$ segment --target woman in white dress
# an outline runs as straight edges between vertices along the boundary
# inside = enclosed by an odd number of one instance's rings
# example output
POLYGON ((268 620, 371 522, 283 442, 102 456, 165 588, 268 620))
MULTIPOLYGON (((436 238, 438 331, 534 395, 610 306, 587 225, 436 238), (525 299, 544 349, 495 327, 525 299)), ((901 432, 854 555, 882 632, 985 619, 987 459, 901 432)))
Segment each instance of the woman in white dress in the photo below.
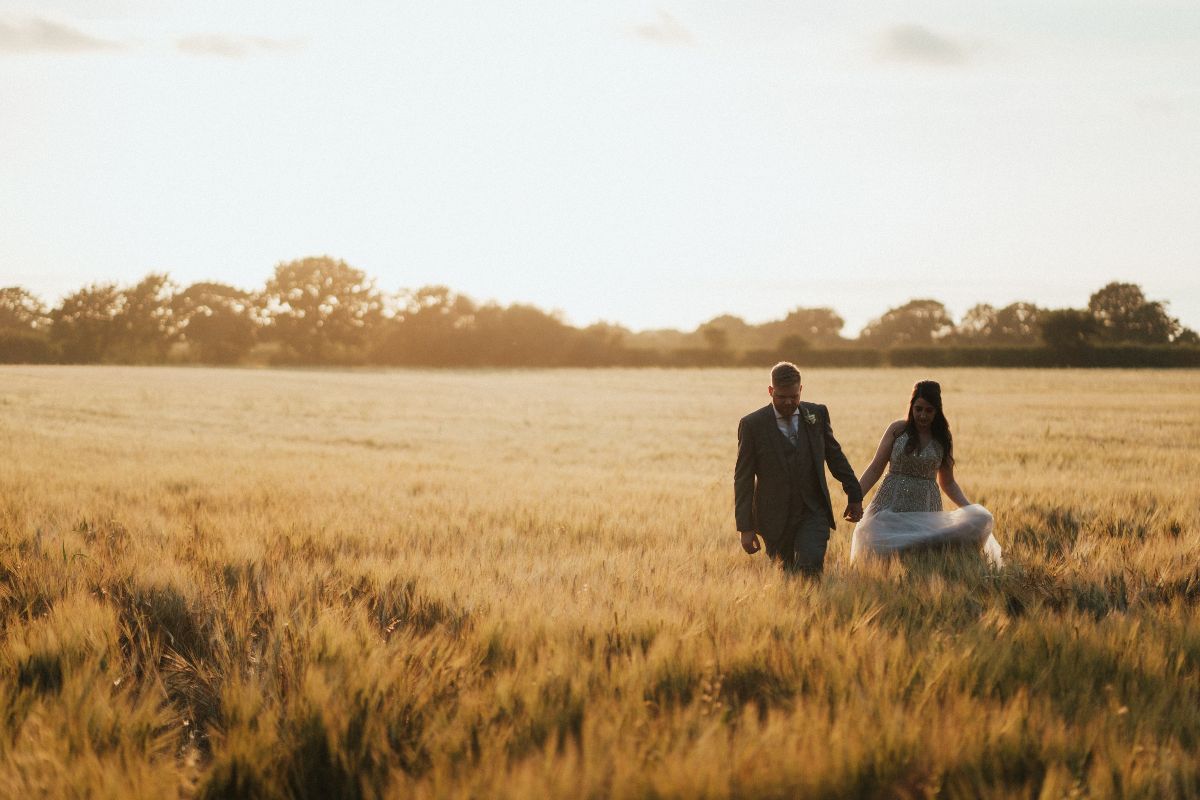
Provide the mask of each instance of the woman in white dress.
POLYGON ((867 555, 887 555, 920 547, 957 543, 982 549, 991 562, 998 566, 1002 563, 1000 547, 993 535, 993 516, 984 507, 969 501, 954 477, 953 439, 942 406, 940 385, 934 381, 920 381, 914 387, 906 419, 893 422, 886 430, 873 460, 859 479, 864 495, 878 482, 886 465, 889 471, 854 531, 851 547, 851 561, 867 555), (954 511, 942 511, 941 490, 959 507, 954 511))

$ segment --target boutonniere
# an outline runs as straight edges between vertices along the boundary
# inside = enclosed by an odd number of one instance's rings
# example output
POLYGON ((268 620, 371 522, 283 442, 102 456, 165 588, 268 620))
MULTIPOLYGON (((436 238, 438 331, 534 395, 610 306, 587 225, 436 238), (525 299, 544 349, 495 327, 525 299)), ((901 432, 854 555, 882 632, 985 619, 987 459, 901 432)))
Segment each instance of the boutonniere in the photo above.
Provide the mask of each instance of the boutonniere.
POLYGON ((817 421, 817 418, 815 414, 807 410, 803 410, 802 414, 805 421, 808 425, 815 425, 817 421))

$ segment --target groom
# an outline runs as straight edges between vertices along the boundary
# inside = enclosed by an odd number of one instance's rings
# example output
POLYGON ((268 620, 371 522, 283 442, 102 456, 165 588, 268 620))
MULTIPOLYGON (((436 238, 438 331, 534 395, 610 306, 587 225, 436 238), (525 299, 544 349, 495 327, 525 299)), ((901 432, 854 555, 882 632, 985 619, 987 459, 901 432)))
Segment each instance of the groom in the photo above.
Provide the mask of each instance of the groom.
POLYGON ((768 556, 786 569, 817 578, 822 572, 827 543, 835 523, 825 472, 825 463, 842 486, 849 501, 842 518, 855 523, 862 518, 862 491, 854 472, 832 432, 828 410, 822 405, 800 401, 801 377, 796 365, 782 361, 771 370, 770 404, 742 418, 738 431, 738 447, 734 478, 736 523, 744 550, 751 555, 759 551, 758 533, 764 538, 768 556))

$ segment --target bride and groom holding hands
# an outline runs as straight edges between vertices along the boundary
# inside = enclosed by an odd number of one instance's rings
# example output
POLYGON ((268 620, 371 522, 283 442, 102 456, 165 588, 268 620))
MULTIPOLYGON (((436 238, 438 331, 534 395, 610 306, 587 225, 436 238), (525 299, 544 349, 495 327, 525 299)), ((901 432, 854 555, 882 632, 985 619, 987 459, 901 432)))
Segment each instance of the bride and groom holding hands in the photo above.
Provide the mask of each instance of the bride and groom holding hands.
POLYGON ((857 477, 834 436, 826 406, 800 401, 802 383, 797 366, 783 361, 771 370, 770 404, 744 417, 739 423, 737 457, 734 474, 735 518, 743 549, 751 555, 761 550, 760 535, 768 555, 787 570, 818 577, 822 571, 829 534, 836 525, 825 472, 826 465, 848 496, 843 518, 856 524, 851 546, 851 560, 940 544, 957 543, 981 548, 994 565, 1000 563, 1000 547, 992 535, 993 517, 983 506, 970 503, 955 479, 952 436, 942 408, 940 385, 930 380, 915 384, 906 419, 890 423, 870 465, 857 477), (941 490, 959 507, 956 511, 942 512, 941 490), (864 512, 863 498, 883 476, 883 482, 864 512))

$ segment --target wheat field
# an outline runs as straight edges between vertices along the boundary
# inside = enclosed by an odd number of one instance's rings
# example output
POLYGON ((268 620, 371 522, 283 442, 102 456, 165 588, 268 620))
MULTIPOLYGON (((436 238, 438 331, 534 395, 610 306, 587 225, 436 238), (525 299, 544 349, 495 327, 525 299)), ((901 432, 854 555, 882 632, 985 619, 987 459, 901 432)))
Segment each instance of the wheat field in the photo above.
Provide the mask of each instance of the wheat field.
POLYGON ((767 402, 765 370, 307 371, 93 367, 0 368, 0 797, 368 798, 1194 797, 1200 796, 1200 491, 1200 374, 1194 371, 804 370, 804 398, 829 405, 835 432, 860 473, 918 378, 941 380, 963 489, 993 512, 1007 564, 997 572, 972 553, 926 553, 868 567, 848 564, 850 524, 838 523, 820 582, 796 579, 739 550, 731 514, 737 419, 767 402))

